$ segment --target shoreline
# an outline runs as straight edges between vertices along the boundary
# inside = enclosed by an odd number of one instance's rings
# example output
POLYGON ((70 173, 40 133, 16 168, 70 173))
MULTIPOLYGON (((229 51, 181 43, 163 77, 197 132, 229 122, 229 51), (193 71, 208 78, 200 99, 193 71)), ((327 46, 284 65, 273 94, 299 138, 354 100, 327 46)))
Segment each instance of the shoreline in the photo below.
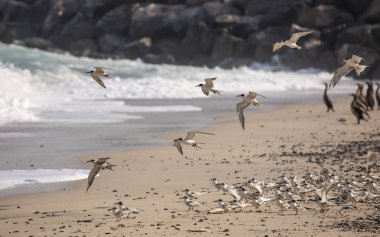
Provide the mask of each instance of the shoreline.
MULTIPOLYGON (((200 142, 205 142, 204 148, 197 150, 185 145, 183 158, 173 146, 159 146, 131 149, 127 151, 113 154, 110 162, 117 165, 114 172, 103 171, 95 180, 87 195, 85 193, 86 180, 74 181, 72 187, 64 191, 19 195, 8 197, 1 197, 1 235, 21 236, 39 234, 64 236, 73 235, 104 235, 108 233, 112 236, 128 235, 169 236, 189 236, 188 230, 208 228, 214 236, 255 236, 284 234, 294 236, 337 236, 341 234, 348 236, 377 236, 376 228, 365 233, 361 228, 342 231, 339 227, 328 227, 332 224, 345 220, 352 221, 372 215, 373 208, 364 203, 358 203, 356 208, 342 209, 335 207, 326 214, 311 212, 296 214, 288 210, 280 214, 275 205, 264 206, 259 212, 249 208, 247 212, 213 215, 206 214, 207 210, 216 206, 215 199, 230 200, 230 196, 223 195, 212 188, 209 179, 215 177, 229 184, 244 182, 251 178, 268 181, 275 179, 282 174, 302 176, 306 170, 317 172, 324 168, 334 171, 337 175, 349 178, 363 173, 360 167, 367 167, 372 162, 380 159, 380 146, 375 142, 380 140, 380 111, 371 112, 372 119, 358 126, 349 108, 349 99, 335 101, 337 113, 326 113, 323 104, 319 103, 286 106, 269 112, 256 113, 252 110, 246 114, 246 132, 242 131, 236 116, 227 117, 224 122, 208 126, 206 130, 217 134, 210 139, 207 135, 197 137, 200 142), (198 200, 207 204, 197 209, 201 212, 190 212, 187 216, 186 209, 175 192, 186 188, 199 191, 209 191, 198 200), (130 207, 145 210, 129 219, 117 223, 107 210, 120 200, 130 207), (365 142, 360 146, 369 153, 360 156, 360 164, 357 158, 348 158, 340 164, 335 164, 332 160, 340 157, 333 152, 336 145, 344 145, 351 156, 356 156, 359 148, 354 144, 359 141, 365 142), (323 159, 315 154, 333 154, 331 159, 323 159), (316 158, 322 159, 323 163, 316 163, 316 158), (346 122, 339 122, 343 118, 346 122)), ((163 137, 171 138, 173 133, 164 133, 163 137)), ((311 201, 307 206, 316 208, 311 201)), ((380 170, 373 170, 374 174, 380 170)))

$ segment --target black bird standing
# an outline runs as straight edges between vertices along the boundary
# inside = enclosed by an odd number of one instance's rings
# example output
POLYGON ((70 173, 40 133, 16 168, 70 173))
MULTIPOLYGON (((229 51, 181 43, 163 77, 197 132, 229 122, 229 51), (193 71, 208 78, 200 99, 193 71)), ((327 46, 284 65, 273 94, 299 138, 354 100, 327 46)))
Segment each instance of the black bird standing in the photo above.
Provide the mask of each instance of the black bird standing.
POLYGON ((360 124, 360 120, 364 120, 366 121, 368 120, 364 118, 364 113, 367 113, 361 109, 363 108, 359 105, 357 95, 355 94, 351 94, 352 97, 353 95, 353 101, 351 103, 351 110, 354 115, 357 119, 357 124, 360 124))
POLYGON ((358 106, 360 106, 360 107, 363 111, 367 111, 368 109, 368 107, 366 99, 363 92, 364 86, 363 84, 357 83, 358 89, 357 87, 356 96, 356 101, 358 106))
POLYGON ((376 83, 377 87, 376 92, 376 98, 379 111, 380 109, 380 83, 376 83))
POLYGON ((323 98, 325 104, 327 108, 327 112, 329 112, 331 109, 334 113, 336 111, 334 110, 332 102, 330 98, 327 93, 328 88, 328 84, 326 83, 324 83, 325 87, 323 98))
POLYGON ((372 110, 373 110, 375 105, 374 92, 373 81, 371 80, 370 82, 366 82, 367 86, 368 85, 366 97, 366 101, 369 109, 372 110))

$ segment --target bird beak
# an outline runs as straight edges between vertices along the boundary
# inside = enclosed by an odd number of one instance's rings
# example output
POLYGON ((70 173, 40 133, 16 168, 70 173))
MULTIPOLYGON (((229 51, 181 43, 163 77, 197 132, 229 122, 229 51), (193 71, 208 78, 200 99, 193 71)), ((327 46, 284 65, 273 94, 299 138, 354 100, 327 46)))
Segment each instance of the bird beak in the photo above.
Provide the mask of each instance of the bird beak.
POLYGON ((90 70, 89 72, 85 72, 87 73, 91 73, 90 70))
POLYGON ((196 85, 198 86, 194 86, 196 87, 200 87, 200 85, 196 85))

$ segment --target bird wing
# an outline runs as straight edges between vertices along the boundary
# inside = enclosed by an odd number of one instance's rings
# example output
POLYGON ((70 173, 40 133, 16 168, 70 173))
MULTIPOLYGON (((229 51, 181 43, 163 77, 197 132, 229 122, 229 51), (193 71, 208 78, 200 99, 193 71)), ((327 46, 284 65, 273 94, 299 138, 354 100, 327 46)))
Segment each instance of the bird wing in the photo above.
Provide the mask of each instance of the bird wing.
POLYGON ((305 36, 309 34, 313 33, 313 31, 306 31, 308 32, 303 32, 293 33, 290 39, 288 40, 291 41, 292 43, 296 43, 300 37, 305 36))
POLYGON ((354 69, 346 64, 341 67, 338 68, 334 74, 334 75, 331 81, 330 82, 329 87, 332 88, 337 84, 342 77, 346 75, 354 69))
POLYGON ((201 89, 204 94, 208 96, 209 94, 209 89, 208 88, 210 87, 206 86, 202 86, 201 89))
POLYGON ((181 141, 180 140, 176 140, 175 139, 174 144, 181 155, 183 155, 183 151, 181 145, 181 141))
POLYGON ((361 65, 357 65, 357 67, 355 67, 356 72, 359 77, 360 75, 363 71, 364 71, 366 67, 369 67, 367 66, 361 65))
POLYGON ((195 137, 195 133, 197 132, 192 131, 191 132, 187 132, 187 133, 186 137, 182 140, 190 140, 194 138, 195 137))
POLYGON ((94 80, 100 85, 104 88, 106 88, 105 84, 104 83, 100 78, 100 76, 99 78, 96 74, 95 76, 93 72, 91 75, 94 80))
POLYGON ((281 42, 276 42, 273 46, 272 52, 274 52, 281 48, 284 44, 281 42))
POLYGON ((243 112, 243 108, 241 108, 238 110, 238 114, 239 120, 243 129, 244 131, 245 129, 245 118, 243 112))
POLYGON ((206 86, 207 86, 211 88, 214 86, 213 83, 214 80, 216 80, 216 78, 207 78, 206 80, 205 78, 206 86))
POLYGON ((356 55, 352 55, 351 59, 349 60, 351 61, 355 64, 359 64, 363 59, 362 57, 356 55))
POLYGON ((86 191, 86 194, 88 190, 91 186, 95 178, 95 177, 99 172, 101 168, 101 166, 96 164, 94 164, 94 165, 88 176, 88 183, 86 191))
POLYGON ((195 133, 201 134, 214 135, 215 135, 215 134, 207 132, 200 132, 196 131, 195 133))
POLYGON ((112 70, 113 69, 102 67, 93 67, 95 68, 97 72, 104 73, 104 69, 108 70, 112 70))
POLYGON ((106 157, 104 158, 97 158, 99 159, 95 162, 98 164, 104 164, 109 158, 110 160, 110 157, 106 157))

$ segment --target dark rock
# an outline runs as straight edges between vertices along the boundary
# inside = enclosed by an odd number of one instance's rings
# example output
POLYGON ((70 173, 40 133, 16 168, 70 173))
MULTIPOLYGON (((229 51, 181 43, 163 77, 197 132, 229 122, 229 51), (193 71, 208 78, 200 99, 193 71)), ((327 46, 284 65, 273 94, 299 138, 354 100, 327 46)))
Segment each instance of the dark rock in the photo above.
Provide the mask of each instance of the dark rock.
POLYGON ((233 0, 231 1, 233 5, 237 8, 242 10, 243 12, 246 9, 250 1, 251 0, 233 0))
POLYGON ((178 13, 176 17, 177 18, 172 21, 172 28, 175 34, 182 37, 185 36, 186 33, 189 27, 197 22, 198 22, 200 14, 200 7, 193 7, 189 8, 181 9, 178 13))
POLYGON ((336 47, 339 48, 344 44, 359 44, 367 47, 372 48, 379 52, 380 52, 380 43, 379 39, 380 39, 377 34, 380 33, 380 25, 370 25, 362 24, 364 25, 359 25, 353 26, 347 29, 346 29, 340 33, 336 40, 336 47))
POLYGON ((262 18, 262 16, 254 16, 256 17, 248 16, 243 16, 228 14, 223 14, 216 17, 216 23, 219 25, 223 27, 229 27, 231 33, 236 36, 244 38, 248 38, 249 35, 253 32, 258 30, 259 28, 260 21, 262 18))
POLYGON ((216 65, 214 64, 212 64, 212 60, 208 56, 200 54, 198 54, 194 56, 193 57, 188 63, 189 65, 196 66, 205 66, 212 67, 216 65))
POLYGON ((360 18, 360 19, 365 21, 369 23, 378 23, 380 20, 380 0, 373 0, 367 9, 360 18))
POLYGON ((349 12, 354 16, 357 17, 361 15, 368 7, 372 0, 359 0, 361 1, 353 0, 332 0, 331 3, 332 4, 341 9, 343 9, 349 12))
POLYGON ((98 39, 98 44, 99 48, 102 53, 112 53, 116 51, 116 50, 120 50, 120 49, 122 46, 127 40, 124 36, 117 34, 103 34, 105 35, 101 35, 98 39))
POLYGON ((124 45, 123 48, 124 55, 126 58, 133 59, 140 58, 145 55, 148 54, 151 48, 152 44, 151 39, 147 37, 134 41, 130 42, 124 45))
POLYGON ((180 58, 181 56, 180 47, 180 43, 179 39, 171 38, 167 39, 159 40, 158 42, 154 42, 151 52, 154 54, 163 55, 173 55, 176 60, 180 58))
POLYGON ((204 4, 203 4, 200 10, 199 17, 198 15, 198 20, 200 20, 204 22, 208 25, 212 25, 216 22, 216 18, 220 15, 225 14, 234 14, 238 15, 242 13, 231 4, 224 4, 220 2, 208 2, 204 4))
POLYGON ((67 45, 74 41, 76 41, 82 39, 90 38, 94 37, 98 34, 98 30, 95 25, 95 20, 86 18, 83 14, 79 13, 71 20, 71 21, 67 23, 59 34, 55 35, 50 39, 56 44, 64 49, 67 49, 67 45))
POLYGON ((154 64, 175 64, 175 60, 174 56, 170 55, 161 55, 151 54, 147 54, 143 56, 142 59, 144 62, 154 64))
POLYGON ((380 80, 380 64, 376 64, 378 65, 375 65, 371 73, 371 75, 369 79, 380 80))
POLYGON ((146 36, 156 38, 161 38, 169 36, 176 34, 173 29, 174 22, 178 19, 178 13, 185 7, 182 5, 175 5, 175 6, 156 4, 150 4, 143 7, 139 7, 133 14, 131 22, 130 31, 130 36, 133 38, 138 38, 146 36))
POLYGON ((335 26, 340 25, 348 25, 348 26, 353 24, 354 20, 351 14, 347 12, 343 11, 333 6, 329 5, 319 5, 306 11, 299 17, 298 23, 302 26, 313 28, 321 29, 335 26))
MULTIPOLYGON (((364 60, 360 63, 364 65, 372 66, 376 65, 376 63, 380 58, 379 54, 378 54, 372 49, 361 45, 353 44, 344 44, 337 52, 337 62, 342 62, 340 61, 344 58, 350 58, 354 54, 364 58, 364 60)), ((369 76, 375 68, 369 67, 361 74, 360 78, 365 78, 369 76)), ((355 75, 357 74, 352 74, 355 75)))
POLYGON ((268 0, 264 1, 260 0, 251 0, 245 10, 245 15, 250 16, 254 16, 261 15, 262 19, 260 23, 260 28, 263 29, 267 27, 272 26, 284 25, 292 23, 297 17, 300 13, 303 7, 303 0, 284 0, 280 1, 274 0, 268 0))
POLYGON ((34 48, 36 48, 44 50, 48 50, 56 47, 55 46, 52 42, 51 42, 45 39, 37 37, 33 37, 31 38, 27 38, 23 40, 23 45, 27 47, 34 48))
POLYGON ((136 10, 138 6, 139 5, 130 5, 124 4, 108 12, 99 19, 96 24, 97 27, 105 32, 119 33, 128 32, 132 15, 135 9, 136 10))
POLYGON ((44 21, 42 29, 42 34, 46 37, 57 31, 61 29, 63 25, 67 22, 78 13, 81 6, 81 1, 75 0, 57 0, 59 1, 54 1, 53 0, 54 4, 49 11, 44 21))
POLYGON ((255 45, 255 48, 254 59, 259 62, 265 62, 270 61, 273 55, 272 50, 274 43, 279 41, 288 39, 290 37, 289 33, 290 29, 290 27, 284 26, 279 26, 275 27, 270 27, 264 30, 257 32, 253 33, 249 38, 249 42, 253 45, 255 45))
POLYGON ((90 56, 90 54, 94 52, 98 52, 98 48, 96 42, 92 39, 88 39, 90 38, 86 39, 83 39, 71 42, 69 45, 69 49, 74 55, 79 56, 86 56, 86 57, 90 56))
POLYGON ((212 60, 217 61, 215 62, 220 62, 225 59, 230 58, 246 57, 248 58, 253 56, 254 52, 254 47, 248 42, 243 40, 243 39, 233 36, 226 32, 226 33, 221 36, 215 40, 215 42, 211 56, 212 60))
MULTIPOLYGON (((125 3, 125 1, 123 0, 82 0, 78 2, 82 2, 81 7, 81 13, 85 16, 89 18, 99 19, 102 16, 116 7, 120 5, 125 3)), ((130 0, 127 3, 132 4, 138 1, 130 0)))
POLYGON ((201 22, 190 27, 180 45, 183 57, 188 57, 189 59, 198 54, 206 54, 204 55, 210 54, 215 40, 221 33, 219 30, 211 29, 205 24, 201 22))

